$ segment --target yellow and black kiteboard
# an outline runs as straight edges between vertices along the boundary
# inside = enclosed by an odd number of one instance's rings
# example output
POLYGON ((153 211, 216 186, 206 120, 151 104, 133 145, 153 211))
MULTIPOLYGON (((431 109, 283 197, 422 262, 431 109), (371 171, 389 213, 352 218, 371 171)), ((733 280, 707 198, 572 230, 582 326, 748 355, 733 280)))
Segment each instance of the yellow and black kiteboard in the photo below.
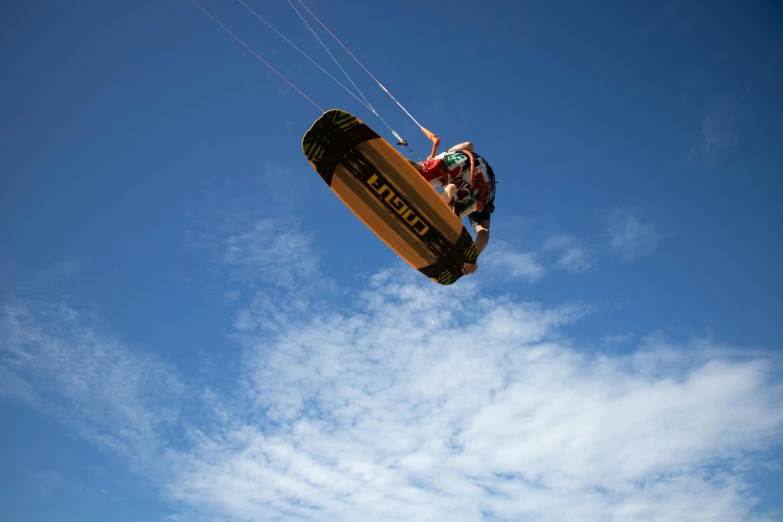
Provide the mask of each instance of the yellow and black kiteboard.
POLYGON ((329 110, 322 114, 304 135, 302 146, 305 155, 313 167, 344 204, 398 255, 427 277, 443 285, 453 284, 461 277, 463 263, 476 261, 478 253, 472 237, 459 218, 443 201, 437 192, 395 148, 355 116, 340 110, 329 110))

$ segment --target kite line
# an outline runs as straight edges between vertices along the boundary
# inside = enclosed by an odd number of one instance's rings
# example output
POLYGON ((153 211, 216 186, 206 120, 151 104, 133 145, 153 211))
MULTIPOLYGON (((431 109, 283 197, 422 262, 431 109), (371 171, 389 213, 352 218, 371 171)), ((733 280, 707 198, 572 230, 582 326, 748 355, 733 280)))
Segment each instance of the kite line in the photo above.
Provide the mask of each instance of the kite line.
MULTIPOLYGON (((380 115, 323 42, 293 3, 289 0, 288 2, 314 36, 327 52, 359 94, 361 99, 297 46, 276 29, 266 20, 253 10, 242 0, 236 0, 245 8, 317 67, 336 83, 350 94, 361 104, 370 111, 385 125, 398 141, 398 145, 405 146, 416 158, 420 159, 413 149, 407 143, 380 115)), ((378 85, 406 114, 422 131, 433 144, 429 159, 435 156, 440 140, 436 135, 421 125, 410 113, 391 93, 337 37, 301 0, 296 0, 362 68, 378 85)), ((233 33, 210 13, 196 0, 190 0, 230 35, 312 104, 323 113, 323 109, 303 92, 233 33)))
POLYGON ((283 75, 234 34, 195 0, 190 0, 199 8, 241 44, 250 52, 265 64, 273 71, 310 102, 317 108, 323 112, 323 109, 299 89, 283 75))

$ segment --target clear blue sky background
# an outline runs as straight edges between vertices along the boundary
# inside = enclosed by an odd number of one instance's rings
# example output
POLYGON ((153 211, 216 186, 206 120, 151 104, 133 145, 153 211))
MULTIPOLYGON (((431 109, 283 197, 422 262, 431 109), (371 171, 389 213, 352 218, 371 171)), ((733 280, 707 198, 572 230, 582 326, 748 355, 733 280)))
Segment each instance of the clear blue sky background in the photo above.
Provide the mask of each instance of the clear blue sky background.
MULTIPOLYGON (((625 502, 637 494, 659 495, 659 517, 687 512, 689 502, 716 505, 717 521, 780 514, 781 352, 783 305, 783 204, 783 10, 777 2, 419 2, 307 1, 307 5, 422 124, 440 135, 445 147, 468 139, 492 165, 500 181, 490 243, 475 274, 444 290, 412 271, 364 227, 323 184, 302 155, 300 138, 321 113, 189 1, 75 2, 11 2, 0 7, 0 114, 0 284, 3 312, 0 353, 0 518, 7 521, 176 520, 396 520, 398 507, 379 515, 372 499, 357 499, 347 511, 330 503, 346 493, 323 485, 295 493, 286 508, 281 491, 301 476, 292 468, 272 478, 214 468, 229 459, 277 469, 271 449, 260 462, 245 437, 231 438, 244 426, 263 439, 298 440, 285 455, 329 455, 328 443, 357 444, 378 467, 383 451, 360 437, 334 435, 343 418, 317 432, 326 445, 313 450, 296 423, 329 417, 356 395, 324 396, 358 374, 329 378, 325 368, 349 368, 348 358, 382 349, 370 325, 386 316, 374 305, 393 302, 403 322, 447 309, 454 340, 440 353, 437 333, 411 356, 426 353, 431 367, 452 359, 452 369, 484 364, 505 376, 504 357, 544 347, 594 362, 558 362, 561 395, 593 384, 602 418, 618 420, 633 403, 615 402, 648 385, 650 401, 663 412, 605 432, 601 421, 573 449, 586 464, 574 470, 559 461, 515 460, 511 470, 491 471, 501 487, 518 487, 517 474, 571 500, 560 490, 596 492, 581 520, 636 520, 625 502), (601 473, 599 445, 634 444, 633 454, 653 455, 618 482, 601 473), (322 340, 334 314, 368 327, 336 336, 335 351, 289 352, 304 331, 322 340), (678 419, 695 419, 699 439, 679 447, 678 419), (322 413, 281 405, 304 389, 302 401, 322 413), (641 491, 670 476, 672 491, 641 491), (270 496, 235 498, 248 489, 271 490, 270 496), (215 478, 245 475, 242 487, 215 478), (318 506, 322 515, 302 514, 303 505, 318 506)), ((376 117, 235 0, 203 0, 205 8, 324 109, 340 108, 356 114, 389 140, 395 139, 376 117)), ((380 114, 424 157, 430 145, 412 122, 311 17, 307 19, 380 114)), ((347 80, 286 0, 246 3, 344 84, 347 80)), ((522 448, 532 444, 525 420, 487 422, 491 393, 460 414, 466 432, 480 425, 522 448)), ((457 512, 466 520, 519 520, 521 489, 495 504, 494 484, 457 512)), ((367 391, 368 415, 382 413, 372 430, 409 425, 421 398, 405 395, 409 407, 387 412, 377 393, 367 391)), ((515 371, 502 378, 508 398, 494 413, 518 407, 519 388, 537 382, 515 371)), ((380 478, 400 468, 370 468, 382 499, 401 490, 380 478)), ((425 496, 435 490, 436 478, 404 475, 403 482, 425 496)), ((563 513, 544 500, 523 513, 532 521, 563 513)), ((541 398, 542 427, 567 402, 541 398)), ((475 432, 464 445, 479 456, 511 446, 484 448, 475 432)), ((442 400, 465 404, 460 383, 440 391, 442 400)), ((392 371, 400 383, 425 370, 403 365, 392 371)), ((423 425, 409 433, 413 440, 440 439, 423 425)), ((446 507, 423 518, 458 520, 446 507)), ((422 442, 425 470, 439 470, 422 442)), ((356 478, 344 468, 323 464, 331 472, 356 478)), ((583 431, 577 418, 563 436, 583 431)))

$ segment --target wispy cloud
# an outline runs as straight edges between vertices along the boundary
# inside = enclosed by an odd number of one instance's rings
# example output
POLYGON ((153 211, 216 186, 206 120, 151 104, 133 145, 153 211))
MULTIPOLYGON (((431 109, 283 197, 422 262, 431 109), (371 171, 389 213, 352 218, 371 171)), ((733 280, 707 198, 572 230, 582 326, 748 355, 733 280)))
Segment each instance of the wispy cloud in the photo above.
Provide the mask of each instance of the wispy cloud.
POLYGON ((234 315, 232 322, 238 338, 247 333, 259 330, 275 331, 287 328, 296 317, 306 316, 321 294, 337 295, 339 291, 336 285, 320 268, 318 255, 312 245, 312 239, 302 231, 298 219, 284 213, 274 218, 263 218, 250 213, 236 212, 223 214, 220 226, 199 224, 200 230, 192 234, 191 246, 198 252, 207 252, 211 261, 211 269, 216 278, 214 288, 220 289, 220 300, 234 315))
MULTIPOLYGON (((677 344, 660 337, 649 337, 633 352, 624 356, 592 355, 566 334, 573 323, 590 319, 591 307, 579 304, 545 306, 499 295, 483 295, 476 279, 451 288, 425 283, 417 273, 392 271, 377 274, 352 302, 327 306, 293 292, 280 293, 279 307, 307 312, 271 316, 261 304, 267 287, 259 286, 252 304, 238 310, 237 338, 244 348, 234 390, 225 394, 183 386, 184 377, 161 362, 129 349, 96 318, 64 305, 13 303, 4 306, 2 369, 26 384, 40 406, 104 449, 118 453, 161 488, 162 494, 185 514, 194 513, 209 519, 260 520, 420 520, 424 521, 657 519, 762 520, 754 517, 747 470, 758 464, 762 450, 783 433, 783 393, 774 375, 781 363, 761 354, 742 355, 704 340, 677 344)), ((229 250, 233 241, 216 241, 229 250)))
POLYGON ((710 108, 702 123, 699 139, 691 150, 691 155, 701 158, 707 168, 717 167, 736 144, 739 137, 737 125, 738 113, 740 104, 736 94, 732 89, 723 93, 710 108))
POLYGON ((546 273, 546 269, 539 259, 539 254, 533 251, 527 251, 521 250, 503 241, 494 241, 491 251, 487 250, 487 255, 482 254, 478 262, 485 264, 487 268, 497 273, 501 278, 522 280, 531 283, 539 281, 546 273))
POLYGON ((471 42, 467 42, 465 45, 465 55, 467 59, 474 62, 477 54, 476 46, 475 44, 471 42))
POLYGON ((651 254, 658 246, 663 238, 655 229, 653 225, 639 221, 634 210, 616 208, 608 218, 609 224, 606 232, 610 238, 610 248, 619 254, 621 261, 628 262, 651 254))
POLYGON ((634 334, 630 332, 622 333, 608 334, 602 335, 601 342, 605 345, 613 346, 627 343, 631 341, 635 338, 634 334))
POLYGON ((56 417, 102 448, 138 460, 150 459, 157 449, 162 431, 178 424, 184 388, 173 370, 153 356, 131 351, 102 324, 99 318, 87 311, 78 311, 68 304, 18 300, 2 305, 0 316, 0 392, 56 417))
POLYGON ((232 270, 232 279, 240 281, 254 281, 258 280, 282 286, 291 286, 299 278, 312 276, 316 270, 316 261, 310 247, 310 239, 298 230, 295 221, 268 218, 253 220, 250 230, 234 233, 225 238, 224 244, 225 248, 221 261, 232 270))
MULTIPOLYGON (((221 224, 217 226, 197 222, 189 244, 192 248, 209 254, 218 273, 227 273, 228 283, 241 283, 245 285, 269 285, 283 289, 290 289, 304 285, 303 281, 309 281, 318 274, 318 255, 312 247, 312 239, 301 230, 298 220, 292 216, 281 215, 273 218, 263 217, 251 212, 233 212, 221 214, 221 224)), ((223 293, 227 300, 232 300, 238 297, 237 289, 228 289, 223 293)))
POLYGON ((549 308, 506 300, 469 300, 398 276, 394 279, 378 277, 352 311, 319 314, 280 335, 271 346, 267 337, 250 340, 245 396, 252 399, 257 416, 233 417, 227 428, 200 434, 197 446, 172 458, 168 493, 175 499, 216 515, 240 519, 367 520, 480 520, 484 516, 501 520, 603 519, 608 516, 672 519, 705 516, 721 520, 748 519, 752 505, 740 468, 753 459, 742 450, 760 447, 781 430, 780 388, 769 387, 769 361, 720 359, 708 350, 668 350, 663 341, 653 339, 632 357, 591 357, 573 348, 559 329, 585 316, 586 308, 576 305, 549 308), (659 354, 656 341, 665 345, 659 354))
POLYGON ((690 151, 690 156, 699 160, 706 169, 716 168, 728 159, 743 135, 757 119, 764 105, 764 93, 770 89, 770 78, 774 77, 775 71, 779 66, 776 55, 771 53, 766 57, 760 58, 765 65, 760 67, 757 73, 742 79, 739 83, 723 89, 716 96, 711 92, 714 85, 719 82, 708 76, 700 81, 694 81, 695 96, 701 99, 713 100, 709 106, 705 108, 698 138, 690 151))
POLYGON ((581 245, 575 238, 565 235, 559 235, 551 237, 547 240, 544 246, 544 251, 550 253, 557 255, 554 265, 557 268, 576 273, 584 272, 590 269, 593 265, 593 254, 589 249, 581 245))
POLYGON ((66 477, 60 473, 47 469, 41 470, 29 470, 23 473, 22 479, 31 488, 47 500, 52 500, 59 496, 66 496, 72 499, 77 496, 83 501, 93 504, 99 504, 121 500, 121 498, 110 491, 111 486, 103 485, 110 488, 95 488, 84 484, 82 480, 75 480, 72 476, 66 477))

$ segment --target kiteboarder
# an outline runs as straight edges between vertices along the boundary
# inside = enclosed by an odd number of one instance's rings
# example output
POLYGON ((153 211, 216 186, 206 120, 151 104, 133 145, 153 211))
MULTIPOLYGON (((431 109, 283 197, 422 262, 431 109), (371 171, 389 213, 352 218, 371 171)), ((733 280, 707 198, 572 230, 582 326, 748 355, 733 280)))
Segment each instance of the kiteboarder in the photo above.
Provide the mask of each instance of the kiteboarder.
MULTIPOLYGON (((490 216, 494 210, 495 188, 495 179, 493 170, 485 159, 473 151, 473 143, 463 142, 430 159, 419 162, 408 160, 425 179, 435 188, 442 188, 441 197, 460 219, 467 216, 476 233, 475 243, 479 254, 485 249, 489 240, 490 216)), ((477 268, 477 263, 466 263, 463 267, 463 274, 472 274, 477 268)))

